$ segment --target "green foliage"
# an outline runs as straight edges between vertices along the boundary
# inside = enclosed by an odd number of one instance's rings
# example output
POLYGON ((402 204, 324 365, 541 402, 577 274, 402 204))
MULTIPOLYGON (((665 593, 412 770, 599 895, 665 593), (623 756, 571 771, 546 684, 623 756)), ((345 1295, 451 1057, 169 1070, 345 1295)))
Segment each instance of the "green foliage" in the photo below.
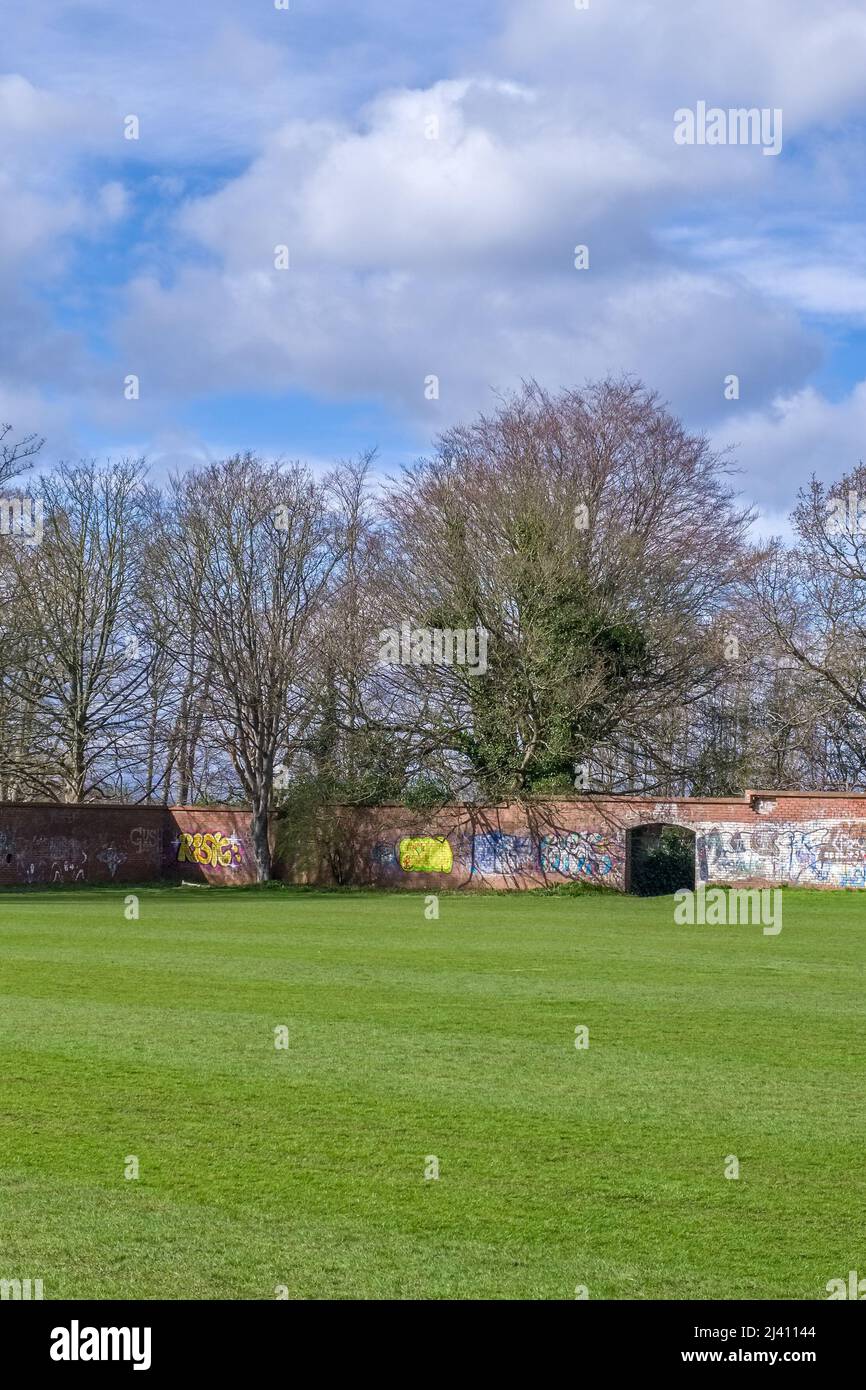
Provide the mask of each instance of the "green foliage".
POLYGON ((409 784, 404 791, 401 799, 403 804, 410 809, 417 810, 423 810, 437 807, 446 804, 450 799, 450 789, 441 781, 432 777, 422 777, 409 784))
POLYGON ((617 705, 634 679, 648 670, 650 657, 646 635, 636 623, 609 613, 606 597, 578 576, 545 584, 535 574, 515 600, 520 613, 520 639, 491 641, 488 650, 489 674, 470 684, 471 730, 458 735, 458 748, 468 759, 485 794, 496 798, 517 791, 555 793, 573 789, 574 768, 605 738, 614 723, 617 705))
POLYGON ((620 890, 606 884, 592 880, 578 880, 562 883, 553 883, 531 889, 513 890, 548 897, 563 897, 567 898, 582 897, 589 895, 603 895, 621 899, 622 895, 620 890))
POLYGON ((672 893, 684 888, 693 889, 695 885, 695 837, 691 832, 666 825, 657 841, 643 847, 639 831, 634 833, 631 881, 631 891, 640 896, 657 896, 672 893))

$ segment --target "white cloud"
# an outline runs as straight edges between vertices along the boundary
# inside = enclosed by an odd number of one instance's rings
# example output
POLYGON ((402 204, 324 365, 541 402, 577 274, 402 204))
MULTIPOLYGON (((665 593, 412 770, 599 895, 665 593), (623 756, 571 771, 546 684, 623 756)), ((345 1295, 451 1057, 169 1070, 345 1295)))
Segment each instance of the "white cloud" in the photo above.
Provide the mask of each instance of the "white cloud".
POLYGON ((802 385, 820 352, 793 314, 740 281, 684 264, 652 234, 653 216, 687 178, 672 140, 657 151, 653 132, 617 132, 564 123, 559 105, 544 92, 506 82, 466 80, 382 95, 353 128, 339 123, 292 123, 276 132, 259 159, 215 194, 188 202, 179 218, 183 233, 208 250, 215 264, 183 270, 169 284, 144 275, 133 284, 120 334, 127 360, 145 365, 162 391, 180 378, 191 391, 305 389, 322 396, 377 396, 420 422, 477 409, 491 394, 532 375, 555 386, 624 369, 642 375, 691 416, 722 411, 724 375, 739 372, 753 401, 768 399, 786 384, 802 385), (423 398, 427 374, 441 377, 439 410, 423 398), (577 243, 590 245, 591 269, 576 272, 572 257, 577 243), (288 245, 291 269, 274 269, 274 247, 288 245))
POLYGON ((127 214, 129 203, 127 192, 122 182, 115 180, 105 184, 99 189, 98 198, 98 204, 100 212, 109 223, 121 220, 127 214))
POLYGON ((738 462, 747 476, 750 491, 760 505, 775 513, 786 513, 795 506, 797 490, 806 483, 813 472, 827 480, 838 479, 866 458, 866 381, 862 381, 839 401, 831 402, 811 386, 791 395, 779 395, 767 409, 746 413, 715 433, 715 441, 719 446, 735 442, 738 462))
MULTIPOLYGON (((126 438, 152 435, 167 456, 198 449, 170 421, 190 400, 218 393, 305 391, 329 400, 376 399, 413 429, 434 431, 529 375, 555 386, 625 369, 642 376, 689 418, 742 441, 749 467, 762 476, 801 430, 818 458, 828 437, 850 443, 860 417, 856 397, 834 405, 806 386, 828 343, 804 318, 856 324, 866 308, 866 273, 854 175, 859 144, 840 124, 863 112, 866 12, 848 0, 736 0, 661 6, 640 0, 576 10, 568 0, 440 5, 435 15, 377 0, 350 14, 334 0, 294 7, 290 16, 213 3, 206 18, 160 0, 119 17, 113 0, 89 0, 87 44, 76 7, 59 4, 37 59, 26 24, 13 18, 8 36, 27 74, 0 78, 0 297, 21 333, 0 352, 0 388, 51 377, 55 400, 63 384, 93 422, 126 438), (129 237, 129 281, 116 291, 115 358, 86 354, 22 298, 27 277, 61 285, 72 241, 110 231, 122 218, 129 237), (754 148, 680 148, 673 143, 673 111, 700 99, 722 105, 783 106, 786 144, 780 159, 765 159, 754 148), (117 383, 131 370, 143 381, 133 427, 117 383), (172 229, 155 205, 203 184, 216 191, 188 196, 172 229), (142 140, 123 142, 119 118, 131 110, 142 117, 142 140), (741 377, 741 400, 725 404, 721 384, 730 372, 741 377), (818 191, 835 226, 810 227, 818 191), (577 243, 590 246, 590 271, 571 266, 577 243), (424 377, 440 377, 440 402, 424 400, 424 377), (292 269, 274 269, 274 247, 288 244, 292 269)), ((754 488, 775 499, 780 490, 766 475, 754 488)))
MULTIPOLYGON (((811 215, 762 219, 762 227, 744 232, 736 223, 728 232, 718 219, 668 227, 662 238, 672 255, 677 254, 708 271, 725 277, 806 315, 830 319, 841 325, 861 326, 866 312, 866 252, 861 225, 841 215, 833 217, 813 209, 811 215)), ((742 213, 736 220, 742 225, 742 213)))
POLYGON ((585 99, 605 111, 614 126, 635 112, 658 114, 701 99, 724 106, 783 106, 787 129, 793 134, 811 123, 840 120, 863 105, 862 71, 866 54, 866 14, 856 0, 760 0, 693 0, 687 5, 634 0, 628 6, 592 3, 584 12, 561 0, 537 0, 530 6, 515 0, 499 46, 500 56, 519 73, 542 74, 551 82, 572 73, 577 99, 585 99))

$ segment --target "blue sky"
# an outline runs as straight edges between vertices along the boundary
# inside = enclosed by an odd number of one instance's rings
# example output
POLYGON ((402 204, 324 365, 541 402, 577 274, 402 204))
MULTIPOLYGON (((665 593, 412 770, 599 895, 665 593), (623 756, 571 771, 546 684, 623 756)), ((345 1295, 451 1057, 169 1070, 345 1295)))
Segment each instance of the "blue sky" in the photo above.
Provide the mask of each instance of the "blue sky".
POLYGON ((215 0, 120 6, 113 0, 37 0, 6 10, 0 77, 0 294, 5 332, 0 339, 0 418, 47 435, 45 458, 146 453, 156 472, 247 447, 318 466, 376 445, 386 469, 426 451, 439 430, 492 404, 496 395, 531 375, 554 387, 626 370, 643 377, 689 422, 735 453, 745 489, 770 523, 785 516, 811 470, 833 479, 860 460, 866 415, 866 241, 863 236, 866 10, 846 0, 739 0, 683 6, 643 0, 501 0, 410 6, 391 0, 291 0, 290 8, 215 0), (675 109, 708 106, 781 109, 785 137, 777 157, 754 146, 679 146, 673 139, 675 109), (140 399, 125 400, 122 382, 131 372, 140 378, 140 399), (575 245, 590 247, 589 270, 574 269, 575 245), (740 378, 739 400, 724 398, 729 374, 740 378), (139 139, 124 139, 126 116, 138 117, 139 139), (276 246, 289 246, 289 269, 274 266, 276 246), (438 400, 424 393, 428 376, 439 377, 438 400))

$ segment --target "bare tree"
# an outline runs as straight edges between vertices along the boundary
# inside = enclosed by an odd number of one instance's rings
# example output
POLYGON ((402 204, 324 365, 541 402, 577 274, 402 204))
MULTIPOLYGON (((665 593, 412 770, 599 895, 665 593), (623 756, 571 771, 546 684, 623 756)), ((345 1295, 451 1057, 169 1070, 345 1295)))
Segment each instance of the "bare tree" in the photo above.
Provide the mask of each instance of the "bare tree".
POLYGON ((40 544, 31 548, 15 547, 10 552, 19 628, 18 659, 9 679, 14 693, 25 709, 38 690, 39 701, 33 721, 33 736, 43 756, 54 761, 64 800, 80 801, 93 794, 118 790, 118 772, 134 761, 148 661, 134 630, 140 562, 142 464, 127 462, 101 470, 93 463, 65 466, 39 479, 39 492, 44 504, 44 534, 40 544))
POLYGON ((29 462, 39 451, 44 443, 44 439, 32 433, 18 438, 12 437, 12 425, 0 423, 0 486, 13 479, 25 469, 31 466, 29 462))
MULTIPOLYGON (((388 482, 375 477, 369 453, 317 483, 307 471, 238 456, 175 480, 162 492, 145 484, 141 465, 63 467, 38 479, 45 535, 0 533, 0 798, 250 800, 258 876, 270 875, 270 825, 277 771, 279 811, 303 821, 323 802, 558 794, 585 780, 591 789, 672 795, 736 793, 748 785, 854 787, 866 781, 866 465, 828 486, 813 480, 794 513, 795 542, 752 550, 743 541, 750 514, 737 504, 727 464, 637 383, 621 379, 552 394, 531 382, 492 412, 442 435, 435 453, 388 482), (487 669, 411 656, 407 664, 381 660, 381 633, 413 629, 485 630, 487 669)), ((0 482, 26 467, 41 442, 0 427, 0 482)))
POLYGON ((713 627, 737 575, 749 513, 736 507, 725 464, 701 437, 691 436, 639 383, 610 381, 553 396, 532 382, 489 416, 444 434, 435 457, 412 466, 386 494, 383 505, 393 542, 384 588, 392 624, 403 618, 428 628, 469 629, 479 625, 488 635, 488 671, 482 678, 465 665, 394 667, 389 680, 403 692, 406 733, 412 726, 463 761, 475 786, 488 796, 572 786, 575 764, 588 761, 599 747, 653 740, 659 761, 658 721, 673 704, 694 700, 711 686, 720 659, 713 627))
POLYGON ((814 478, 801 493, 792 518, 797 541, 789 548, 777 540, 767 550, 750 586, 756 609, 764 624, 768 649, 799 674, 799 685, 810 692, 809 727, 824 729, 825 739, 822 760, 825 770, 833 749, 843 757, 835 778, 847 787, 862 778, 866 757, 866 465, 861 465, 829 486, 814 478))
MULTIPOLYGON (((245 453, 172 480, 173 505, 166 522, 169 529, 163 551, 169 565, 161 582, 173 590, 175 611, 182 612, 185 596, 196 595, 200 610, 193 653, 210 671, 210 687, 202 695, 252 809, 251 834, 259 881, 271 877, 270 834, 276 760, 305 719, 308 700, 307 675, 314 663, 312 623, 324 600, 336 558, 325 487, 299 465, 280 467, 245 453)), ((189 660, 189 648, 179 630, 172 639, 178 661, 189 660)))

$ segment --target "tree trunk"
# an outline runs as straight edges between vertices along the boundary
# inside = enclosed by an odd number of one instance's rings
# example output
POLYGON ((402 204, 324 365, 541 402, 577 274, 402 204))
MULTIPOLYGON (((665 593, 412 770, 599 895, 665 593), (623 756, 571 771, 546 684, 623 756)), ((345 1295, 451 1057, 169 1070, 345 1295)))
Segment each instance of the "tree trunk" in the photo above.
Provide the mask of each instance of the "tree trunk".
POLYGON ((269 808, 265 803, 254 806, 250 829, 251 837, 256 868, 256 876, 258 883, 270 881, 272 874, 272 865, 269 832, 270 826, 269 808))

